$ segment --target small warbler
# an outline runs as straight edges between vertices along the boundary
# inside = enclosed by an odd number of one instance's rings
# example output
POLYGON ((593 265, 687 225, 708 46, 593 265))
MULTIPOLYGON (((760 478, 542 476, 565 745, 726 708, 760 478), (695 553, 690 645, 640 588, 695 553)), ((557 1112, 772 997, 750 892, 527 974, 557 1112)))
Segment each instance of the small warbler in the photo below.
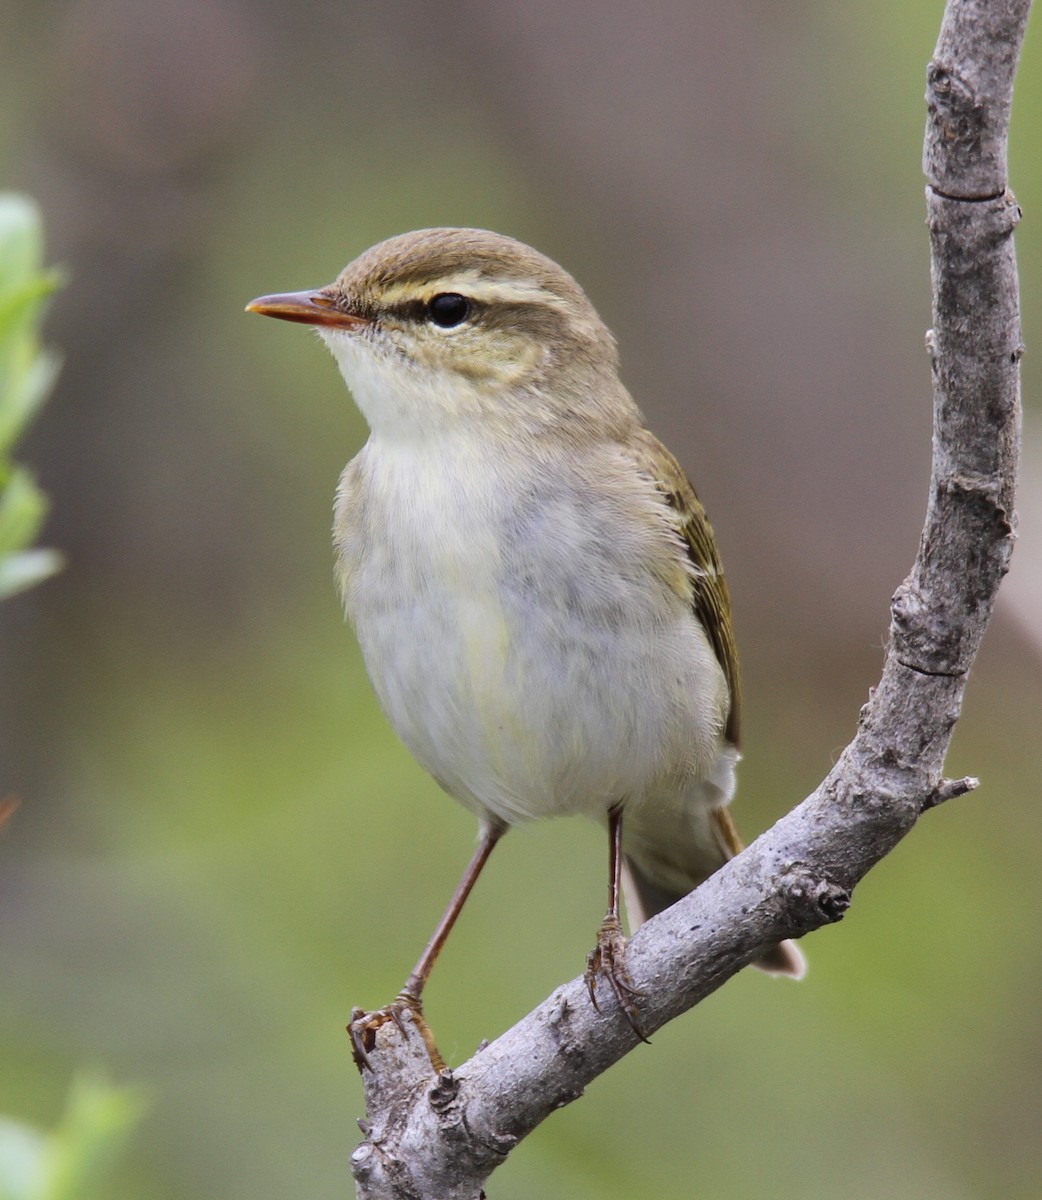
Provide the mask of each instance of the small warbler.
MULTIPOLYGON (((727 587, 707 514, 678 463, 650 431, 619 377, 615 341, 578 284, 554 261, 510 238, 482 230, 439 228, 396 236, 364 252, 327 287, 254 299, 248 311, 314 326, 333 354, 370 430, 370 439, 342 473, 336 498, 334 535, 339 586, 382 708, 405 745, 442 787, 479 817, 479 846, 431 940, 394 1004, 352 1022, 357 1056, 363 1065, 377 1026, 410 1007, 422 1024, 421 993, 437 956, 490 851, 507 828, 522 820, 583 812, 605 822, 609 836, 609 904, 585 973, 592 1002, 602 978, 639 1035, 639 999, 628 978, 618 904, 621 885, 632 928, 686 894, 743 847, 726 808, 734 791, 740 720, 738 668, 727 587)), ((801 953, 787 941, 766 950, 758 966, 797 977, 804 971, 801 953)), ((441 1061, 423 1024, 434 1062, 441 1061)))

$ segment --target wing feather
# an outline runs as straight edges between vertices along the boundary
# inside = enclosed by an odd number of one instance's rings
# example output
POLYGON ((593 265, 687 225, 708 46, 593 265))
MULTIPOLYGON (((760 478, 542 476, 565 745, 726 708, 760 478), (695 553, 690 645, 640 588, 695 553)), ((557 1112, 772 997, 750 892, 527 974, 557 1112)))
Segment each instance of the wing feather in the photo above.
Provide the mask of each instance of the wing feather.
POLYGON ((653 482, 669 510, 671 522, 686 548, 689 562, 688 574, 692 609, 704 628, 728 682, 730 703, 724 735, 735 748, 740 745, 741 699, 738 657, 733 632, 729 592, 714 534, 705 511, 685 473, 668 449, 648 430, 642 429, 632 443, 638 469, 653 482))

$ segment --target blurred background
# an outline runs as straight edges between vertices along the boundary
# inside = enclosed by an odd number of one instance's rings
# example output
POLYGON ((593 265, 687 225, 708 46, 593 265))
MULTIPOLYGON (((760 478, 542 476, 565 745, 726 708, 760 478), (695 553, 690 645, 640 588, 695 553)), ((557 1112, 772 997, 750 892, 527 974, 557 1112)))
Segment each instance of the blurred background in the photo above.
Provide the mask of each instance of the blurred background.
MULTIPOLYGON (((68 272, 46 326, 65 363, 55 395, 21 450, 54 502, 44 541, 68 556, 63 574, 0 608, 0 791, 23 801, 0 841, 0 1111, 49 1127, 80 1067, 141 1088, 151 1103, 111 1194, 150 1200, 345 1197, 362 1095, 343 1030, 352 1005, 381 1006, 399 989, 472 848, 474 823, 412 763, 379 714, 333 592, 329 533, 333 484, 366 435, 327 353, 304 330, 243 315, 251 296, 326 283, 363 248, 398 231, 435 224, 484 225, 536 244, 579 278, 620 341, 625 381, 690 472, 713 518, 733 586, 748 703, 736 819, 750 838, 810 791, 846 742, 881 664, 890 595, 912 564, 926 498, 930 445, 928 250, 920 164, 925 70, 941 20, 941 1, 703 3, 331 3, 326 0, 8 0, 0 16, 0 185, 34 194, 47 218, 50 258, 68 272)), ((807 939, 810 976, 796 987, 748 971, 654 1038, 536 1132, 491 1182, 495 1198, 1036 1198, 1042 1172, 1042 968, 1039 780, 1042 776, 1042 303, 1042 43, 1035 28, 1024 53, 1015 101, 1011 179, 1026 216, 1018 236, 1025 314, 1026 446, 1020 546, 972 682, 948 770, 982 777, 982 790, 934 813, 865 881, 844 924, 807 939)), ((426 1006, 443 1051, 457 1063, 581 969, 603 909, 604 836, 578 820, 517 830, 499 850, 434 975, 426 1006)))

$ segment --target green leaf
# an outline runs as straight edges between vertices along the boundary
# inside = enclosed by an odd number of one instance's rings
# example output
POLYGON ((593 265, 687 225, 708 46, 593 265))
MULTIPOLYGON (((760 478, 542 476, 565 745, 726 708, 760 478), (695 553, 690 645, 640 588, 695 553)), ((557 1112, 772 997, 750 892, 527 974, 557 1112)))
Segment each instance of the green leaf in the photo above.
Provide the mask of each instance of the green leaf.
POLYGON ((18 553, 10 554, 0 562, 0 599, 5 599, 38 584, 61 570, 64 560, 60 553, 51 549, 36 548, 18 553))
POLYGON ((49 394, 60 368, 60 361, 56 355, 43 350, 19 372, 14 372, 8 381, 3 380, 3 368, 0 364, 0 393, 3 397, 3 403, 0 407, 0 456, 7 454, 49 394))
POLYGON ((43 241, 42 221, 36 205, 26 197, 0 193, 0 597, 13 594, 54 573, 61 561, 51 552, 21 553, 38 534, 48 504, 28 471, 10 462, 11 450, 48 395, 58 371, 57 359, 40 348, 39 328, 46 299, 60 282, 59 272, 42 269, 43 241))
POLYGON ((146 1104, 135 1089, 115 1088, 96 1078, 82 1077, 74 1081, 64 1115, 52 1138, 44 1185, 37 1200, 90 1200, 103 1194, 99 1190, 125 1146, 130 1132, 142 1116, 146 1104))
POLYGON ((60 277, 57 272, 41 272, 5 288, 0 287, 0 367, 8 368, 17 366, 38 352, 37 329, 43 310, 44 302, 58 284, 60 277))
POLYGON ((47 1166, 47 1158, 50 1146, 47 1136, 36 1130, 6 1118, 0 1118, 0 1200, 36 1200, 42 1194, 47 1166))
POLYGON ((11 193, 0 193, 0 293, 35 275, 42 260, 43 242, 42 222, 37 206, 26 197, 11 193))
POLYGON ((140 1094, 134 1089, 116 1088, 96 1077, 80 1077, 73 1082, 63 1117, 53 1133, 44 1133, 6 1118, 0 1118, 0 1200, 108 1200, 113 1191, 105 1185, 133 1127, 138 1123, 145 1106, 140 1094))
POLYGON ((7 555, 24 548, 35 538, 46 514, 47 502, 27 468, 17 466, 10 468, 5 482, 0 478, 0 562, 7 555))

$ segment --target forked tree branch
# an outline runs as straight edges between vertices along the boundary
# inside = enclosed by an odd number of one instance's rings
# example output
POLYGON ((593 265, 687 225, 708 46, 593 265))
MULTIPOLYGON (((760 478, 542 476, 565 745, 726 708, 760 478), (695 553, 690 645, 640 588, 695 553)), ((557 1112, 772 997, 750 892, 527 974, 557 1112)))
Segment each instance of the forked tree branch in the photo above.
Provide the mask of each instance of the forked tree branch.
MULTIPOLYGON (((932 254, 933 328, 927 338, 933 372, 934 446, 928 510, 916 562, 892 600, 890 637, 881 679, 861 713, 857 733, 817 791, 693 893, 642 927, 631 941, 627 965, 641 994, 641 1021, 649 1033, 696 1004, 771 945, 841 918, 860 879, 896 845, 926 810, 975 787, 975 780, 946 781, 941 772, 966 682, 1015 541, 1014 493, 1020 431, 1018 290, 1012 235, 1020 214, 1007 185, 1006 152, 1012 85, 1031 0, 949 0, 928 78, 928 117, 924 157, 932 254)), ((580 977, 563 986, 519 1023, 456 1070, 433 1075, 425 1044, 406 1013, 402 1032, 391 1021, 379 1027, 364 1079, 368 1115, 352 1164, 361 1200, 476 1200, 488 1175, 548 1114, 579 1096, 587 1085, 637 1044, 635 1033, 613 1004, 595 1012, 580 977)))

